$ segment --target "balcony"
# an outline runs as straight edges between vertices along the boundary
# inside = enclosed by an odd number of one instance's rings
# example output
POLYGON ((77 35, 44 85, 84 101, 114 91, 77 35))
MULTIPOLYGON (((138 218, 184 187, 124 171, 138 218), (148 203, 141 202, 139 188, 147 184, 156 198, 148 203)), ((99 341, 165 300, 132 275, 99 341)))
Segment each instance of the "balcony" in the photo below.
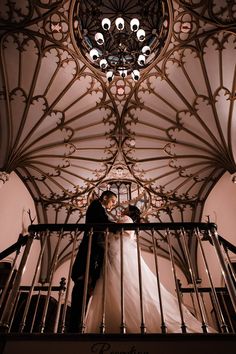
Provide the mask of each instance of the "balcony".
MULTIPOLYGON (((209 223, 150 224, 88 225, 81 224, 53 225, 31 225, 27 236, 21 237, 18 242, 1 253, 2 266, 10 253, 14 255, 12 263, 6 267, 2 283, 0 303, 1 307, 1 354, 25 353, 41 353, 50 349, 50 354, 69 351, 73 353, 157 353, 173 354, 173 352, 192 353, 206 353, 211 350, 216 354, 225 353, 234 354, 236 319, 235 313, 236 303, 235 278, 234 265, 231 260, 235 251, 234 247, 217 234, 216 225, 209 223), (88 231, 91 239, 94 231, 104 231, 105 257, 103 275, 106 273, 109 255, 109 236, 111 232, 116 234, 119 245, 120 256, 119 301, 120 324, 118 331, 110 333, 106 315, 107 299, 107 275, 103 277, 102 286, 103 295, 102 300, 101 321, 95 331, 89 333, 86 328, 86 310, 85 301, 88 289, 88 278, 85 288, 83 310, 79 333, 69 333, 70 305, 71 292, 73 285, 71 278, 72 266, 84 231, 88 231), (124 234, 129 230, 135 230, 136 238, 138 286, 139 290, 138 309, 140 320, 137 331, 131 331, 126 316, 126 298, 125 265, 124 234), (150 266, 156 281, 156 295, 159 300, 159 318, 160 326, 154 331, 149 331, 148 322, 151 314, 146 312, 144 291, 145 283, 142 259, 145 253, 151 259, 150 266), (170 282, 173 289, 180 320, 177 332, 169 329, 168 314, 164 306, 165 302, 161 288, 163 253, 170 267, 170 282), (185 307, 200 322, 199 333, 188 332, 188 325, 185 321, 185 307), (192 255, 189 239, 194 237, 199 257, 192 255), (217 272, 221 272, 221 285, 215 278, 217 272), (215 257, 215 266, 211 266, 212 253, 215 257), (182 249, 182 256, 178 254, 177 249, 182 249), (211 333, 210 328, 214 328, 216 333, 211 333)), ((87 256, 87 268, 89 264, 89 251, 87 256)))

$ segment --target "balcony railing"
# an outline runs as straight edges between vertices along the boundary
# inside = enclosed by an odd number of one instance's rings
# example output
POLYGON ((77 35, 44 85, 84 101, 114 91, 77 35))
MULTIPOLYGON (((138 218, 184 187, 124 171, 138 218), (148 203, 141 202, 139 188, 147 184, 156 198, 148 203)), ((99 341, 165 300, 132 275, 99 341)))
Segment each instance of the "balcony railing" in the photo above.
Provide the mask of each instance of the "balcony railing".
MULTIPOLYGON (((5 283, 1 288, 0 309, 0 322, 2 332, 11 333, 68 333, 68 326, 70 314, 70 307, 71 291, 73 284, 71 280, 72 265, 84 231, 88 231, 91 239, 94 231, 104 231, 105 265, 109 245, 108 241, 110 232, 117 233, 120 244, 120 257, 121 261, 120 278, 120 333, 126 333, 125 319, 124 286, 124 274, 126 270, 122 268, 123 246, 123 235, 128 230, 135 230, 136 234, 137 250, 138 284, 140 299, 140 333, 145 333, 146 329, 145 319, 148 315, 144 310, 145 306, 142 294, 142 265, 140 258, 143 248, 148 249, 153 261, 153 272, 156 278, 161 327, 156 332, 163 333, 169 332, 165 322, 166 313, 162 305, 161 279, 162 277, 160 263, 164 251, 165 257, 169 259, 172 280, 180 317, 180 326, 182 333, 186 333, 183 303, 187 306, 195 317, 200 321, 203 334, 208 332, 208 326, 213 327, 220 333, 235 333, 236 296, 235 283, 235 273, 230 255, 233 250, 224 243, 222 237, 218 235, 215 224, 209 223, 151 223, 139 225, 131 224, 108 225, 102 224, 91 225, 79 224, 61 224, 30 225, 29 234, 24 237, 24 242, 19 240, 20 251, 16 244, 13 250, 15 255, 5 283), (199 277, 199 272, 194 261, 196 257, 192 254, 190 238, 194 238, 198 255, 197 259, 201 259, 201 272, 205 273, 203 282, 199 277), (188 281, 188 286, 182 286, 179 274, 183 274, 183 266, 181 271, 181 258, 185 263, 186 277, 188 281), (66 261, 67 265, 60 281, 56 284, 55 274, 66 261), (214 256, 217 264, 212 271, 211 258, 209 261, 209 247, 214 250, 214 256), (223 286, 215 283, 215 271, 221 272, 223 286), (176 242, 182 251, 182 255, 179 259, 176 242), (25 271, 28 266, 28 277, 25 279, 25 271)), ((100 333, 106 333, 107 326, 105 313, 106 309, 106 277, 104 277, 103 307, 101 320, 100 333)), ((83 313, 81 319, 81 333, 86 332, 86 308, 85 304, 88 288, 88 276, 86 280, 84 296, 83 313)), ((88 275, 89 257, 86 268, 88 275)), ((1 252, 4 256, 9 252, 1 252)))

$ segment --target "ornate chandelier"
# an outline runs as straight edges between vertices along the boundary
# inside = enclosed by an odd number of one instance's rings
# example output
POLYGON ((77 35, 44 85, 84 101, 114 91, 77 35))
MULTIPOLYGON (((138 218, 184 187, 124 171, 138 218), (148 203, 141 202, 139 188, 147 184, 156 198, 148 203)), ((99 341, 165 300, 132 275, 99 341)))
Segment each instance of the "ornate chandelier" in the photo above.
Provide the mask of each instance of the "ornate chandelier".
POLYGON ((112 81, 114 76, 120 76, 124 78, 130 74, 136 82, 140 77, 140 71, 152 63, 160 53, 165 43, 167 37, 169 24, 169 17, 167 1, 161 0, 150 0, 145 2, 137 0, 115 0, 111 1, 107 0, 81 0, 75 2, 74 10, 73 14, 74 18, 74 34, 77 45, 81 53, 93 66, 106 74, 108 81, 112 81))

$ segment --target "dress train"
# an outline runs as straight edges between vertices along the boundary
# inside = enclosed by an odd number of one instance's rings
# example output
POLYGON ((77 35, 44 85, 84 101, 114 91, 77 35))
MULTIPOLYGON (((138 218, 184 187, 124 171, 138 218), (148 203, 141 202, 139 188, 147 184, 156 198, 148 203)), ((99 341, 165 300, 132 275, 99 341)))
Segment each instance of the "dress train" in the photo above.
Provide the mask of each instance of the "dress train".
MULTIPOLYGON (((140 311, 139 280, 138 276, 137 245, 134 232, 126 230, 123 235, 123 256, 124 278, 124 300, 126 333, 140 333, 141 318, 140 311)), ((120 302, 120 239, 112 233, 109 237, 109 244, 107 262, 107 283, 105 321, 105 333, 120 333, 120 323, 121 319, 120 302)), ((144 322, 147 333, 156 333, 161 332, 161 322, 160 309, 156 278, 141 256, 142 284, 143 305, 144 313, 144 322)), ((92 297, 89 304, 85 321, 85 332, 90 333, 99 333, 102 316, 103 275, 98 280, 92 297)), ((170 292, 160 283, 162 301, 164 316, 164 320, 167 328, 167 332, 178 333, 182 333, 178 301, 170 292)), ((193 316, 186 307, 182 304, 183 317, 188 333, 192 332, 199 333, 203 332, 201 322, 193 316)), ((132 223, 132 219, 126 215, 121 221, 123 223, 132 223)), ((215 332, 213 328, 208 328, 208 332, 215 332)))

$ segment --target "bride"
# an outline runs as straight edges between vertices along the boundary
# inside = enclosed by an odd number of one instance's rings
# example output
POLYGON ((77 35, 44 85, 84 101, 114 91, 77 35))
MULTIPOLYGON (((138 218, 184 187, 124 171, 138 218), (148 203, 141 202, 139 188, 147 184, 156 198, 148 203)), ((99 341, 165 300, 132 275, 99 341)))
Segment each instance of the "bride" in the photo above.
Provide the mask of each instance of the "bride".
MULTIPOLYGON (((124 317, 127 333, 140 333, 141 320, 140 301, 137 249, 135 231, 125 230, 122 235, 123 239, 124 299, 124 317)), ((110 233, 107 260, 106 296, 105 311, 105 333, 120 333, 121 319, 121 308, 120 253, 120 235, 110 233)), ((159 299, 157 289, 157 282, 156 278, 141 256, 142 287, 144 322, 147 333, 154 333, 161 332, 161 320, 159 299)), ((99 333, 102 320, 103 288, 104 278, 102 274, 96 284, 93 295, 88 306, 85 322, 85 332, 90 333, 99 333)), ((181 320, 177 298, 173 296, 161 283, 160 287, 164 317, 165 324, 167 328, 167 332, 182 332, 181 327, 181 320)), ((202 323, 195 318, 184 305, 182 305, 183 317, 188 332, 202 333, 202 323)), ((125 210, 119 222, 122 223, 139 223, 140 219, 140 211, 136 206, 130 205, 125 210)), ((215 332, 215 330, 207 328, 209 332, 215 332)))

